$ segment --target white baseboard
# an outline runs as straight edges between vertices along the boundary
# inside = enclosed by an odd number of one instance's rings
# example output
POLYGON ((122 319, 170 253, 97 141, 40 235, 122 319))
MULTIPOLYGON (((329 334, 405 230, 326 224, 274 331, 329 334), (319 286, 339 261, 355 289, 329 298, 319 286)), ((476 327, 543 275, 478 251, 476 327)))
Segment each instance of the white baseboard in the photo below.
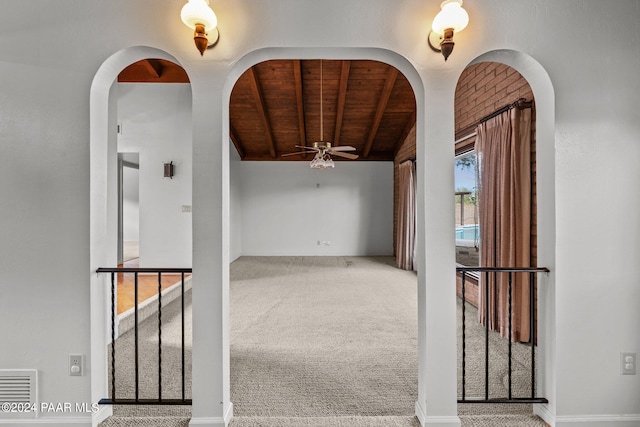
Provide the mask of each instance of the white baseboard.
POLYGON ((544 420, 548 424, 553 427, 555 426, 555 415, 549 409, 547 404, 533 404, 533 410, 534 414, 538 416, 544 420))
POLYGON ((426 418, 426 411, 420 401, 416 401, 415 408, 415 414, 418 419, 420 421, 420 425, 424 427, 426 418))
POLYGON ((539 416, 547 423, 553 427, 578 427, 582 426, 587 427, 640 427, 640 414, 610 415, 569 415, 557 416, 550 411, 546 405, 534 405, 534 413, 539 416))
POLYGON ((230 401, 225 412, 224 419, 226 424, 224 425, 228 425, 233 417, 233 403, 231 402, 230 401))
POLYGON ((93 427, 97 427, 100 423, 113 414, 113 406, 111 405, 101 405, 97 413, 92 414, 92 425, 93 427))
POLYGON ((225 411, 223 417, 214 417, 210 418, 204 417, 192 417, 190 421, 189 426, 194 426, 217 427, 227 427, 233 417, 233 403, 230 402, 225 411))
POLYGON ((576 427, 580 426, 591 427, 640 427, 640 415, 583 415, 581 416, 557 416, 555 422, 555 427, 561 427, 565 426, 576 427))
POLYGON ((415 414, 419 420, 422 427, 461 427, 461 422, 458 416, 437 417, 433 416, 428 416, 426 413, 426 408, 420 403, 422 402, 417 401, 415 407, 415 414))
POLYGON ((440 417, 431 417, 427 416, 423 426, 436 427, 461 427, 461 422, 458 416, 440 417))
POLYGON ((189 427, 194 426, 217 427, 226 427, 227 424, 223 417, 216 417, 212 418, 200 417, 198 418, 192 417, 189 423, 189 427))

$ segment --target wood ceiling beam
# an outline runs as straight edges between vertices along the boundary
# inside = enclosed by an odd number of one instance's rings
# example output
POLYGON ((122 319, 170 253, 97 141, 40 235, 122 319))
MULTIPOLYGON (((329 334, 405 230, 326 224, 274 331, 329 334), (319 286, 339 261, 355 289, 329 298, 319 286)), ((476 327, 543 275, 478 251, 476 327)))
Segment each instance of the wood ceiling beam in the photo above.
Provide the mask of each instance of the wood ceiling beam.
MULTIPOLYGON (((301 62, 300 60, 294 60, 293 63, 294 76, 296 99, 299 134, 299 145, 304 146, 306 145, 306 135, 305 118, 303 96, 303 87, 301 62)), ((303 154, 303 158, 307 158, 307 154, 303 154)), ((299 151, 305 151, 302 147, 299 151)))
POLYGON ((253 67, 248 69, 249 80, 252 92, 257 108, 265 129, 265 133, 267 140, 271 157, 275 159, 277 156, 275 145, 273 138, 272 129, 267 113, 267 111, 261 89, 253 67))
POLYGON ((158 59, 146 59, 135 62, 121 71, 118 76, 118 82, 125 83, 190 83, 189 79, 184 69, 178 65, 169 61, 158 59))
POLYGON ((141 61, 141 64, 149 74, 152 78, 157 79, 155 78, 160 78, 162 74, 162 64, 161 64, 157 62, 152 63, 149 59, 145 59, 141 61))
POLYGON ((378 104, 372 125, 363 153, 363 157, 366 158, 369 156, 374 140, 379 128, 383 115, 385 111, 397 77, 398 75, 398 70, 394 67, 390 67, 382 92, 378 104))
POLYGON ((340 146, 340 136, 342 127, 348 82, 351 63, 351 60, 346 60, 342 62, 339 89, 337 98, 336 119, 335 131, 333 141, 334 146, 340 146))
POLYGON ((245 154, 243 149, 242 147, 242 143, 237 134, 233 126, 230 125, 230 138, 232 141, 241 159, 245 159, 245 154))
MULTIPOLYGON (((405 141, 411 130, 412 130, 416 120, 416 113, 415 109, 410 116, 402 132, 399 137, 394 144, 394 159, 396 158, 405 141)), ((413 153, 413 154, 415 158, 415 153, 413 153)))

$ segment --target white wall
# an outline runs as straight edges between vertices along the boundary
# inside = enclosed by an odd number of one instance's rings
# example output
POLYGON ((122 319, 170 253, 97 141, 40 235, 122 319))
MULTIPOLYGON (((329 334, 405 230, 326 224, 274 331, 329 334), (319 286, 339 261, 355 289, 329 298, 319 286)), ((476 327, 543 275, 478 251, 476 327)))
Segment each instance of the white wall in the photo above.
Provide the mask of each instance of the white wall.
POLYGON ((140 267, 191 267, 192 239, 191 213, 181 211, 183 205, 191 206, 192 180, 191 90, 190 84, 141 84, 123 83, 118 85, 118 122, 122 131, 118 136, 118 152, 139 152, 139 228, 140 267), (174 178, 163 178, 163 162, 173 161, 175 172, 174 178))
POLYGON ((241 160, 233 144, 229 140, 230 160, 230 210, 230 240, 229 244, 230 258, 231 262, 242 255, 242 215, 243 211, 242 194, 242 187, 241 160))
MULTIPOLYGON (((242 192, 241 220, 242 224, 242 255, 393 255, 393 162, 336 162, 335 168, 330 170, 318 170, 310 169, 307 161, 293 162, 241 162, 239 166, 242 192)), ((236 217, 232 215, 232 224, 236 217)))

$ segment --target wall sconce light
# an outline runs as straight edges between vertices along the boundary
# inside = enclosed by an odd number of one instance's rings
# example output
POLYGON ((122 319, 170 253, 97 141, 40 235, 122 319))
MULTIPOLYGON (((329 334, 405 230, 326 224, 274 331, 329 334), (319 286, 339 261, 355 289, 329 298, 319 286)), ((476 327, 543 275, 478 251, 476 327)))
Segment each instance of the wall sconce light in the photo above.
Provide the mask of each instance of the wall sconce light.
POLYGON ((163 163, 164 169, 164 173, 163 177, 172 179, 175 173, 173 162, 172 161, 168 163, 163 163))
POLYGON ((429 34, 428 41, 430 48, 436 52, 442 53, 446 62, 446 60, 452 52, 454 47, 453 36, 455 32, 461 31, 468 25, 469 19, 468 13, 462 7, 463 0, 446 0, 441 3, 441 10, 434 19, 432 25, 432 29, 429 34), (439 48, 435 47, 437 44, 439 48))
POLYGON ((209 0, 188 0, 181 10, 181 19, 185 25, 194 30, 194 40, 197 48, 203 57, 205 51, 208 47, 212 47, 218 42, 219 34, 217 27, 217 17, 209 5, 209 0))

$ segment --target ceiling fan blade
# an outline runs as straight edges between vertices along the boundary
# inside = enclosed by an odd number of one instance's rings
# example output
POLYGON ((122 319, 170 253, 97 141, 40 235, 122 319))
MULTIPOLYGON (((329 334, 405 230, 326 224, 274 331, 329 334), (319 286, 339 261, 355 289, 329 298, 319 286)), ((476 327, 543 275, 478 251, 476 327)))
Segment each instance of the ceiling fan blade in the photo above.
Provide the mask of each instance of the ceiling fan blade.
POLYGON ((359 156, 355 154, 346 153, 342 152, 331 152, 330 155, 333 156, 343 157, 349 159, 357 159, 359 156))
POLYGON ((301 155, 310 153, 314 153, 317 151, 300 151, 298 152, 283 154, 280 156, 283 157, 297 155, 301 155))
POLYGON ((319 147, 317 147, 307 146, 295 145, 296 148, 303 148, 307 150, 312 150, 319 151, 319 147))
POLYGON ((355 151, 356 149, 355 147, 351 146, 335 146, 337 147, 332 147, 327 151, 355 151))

